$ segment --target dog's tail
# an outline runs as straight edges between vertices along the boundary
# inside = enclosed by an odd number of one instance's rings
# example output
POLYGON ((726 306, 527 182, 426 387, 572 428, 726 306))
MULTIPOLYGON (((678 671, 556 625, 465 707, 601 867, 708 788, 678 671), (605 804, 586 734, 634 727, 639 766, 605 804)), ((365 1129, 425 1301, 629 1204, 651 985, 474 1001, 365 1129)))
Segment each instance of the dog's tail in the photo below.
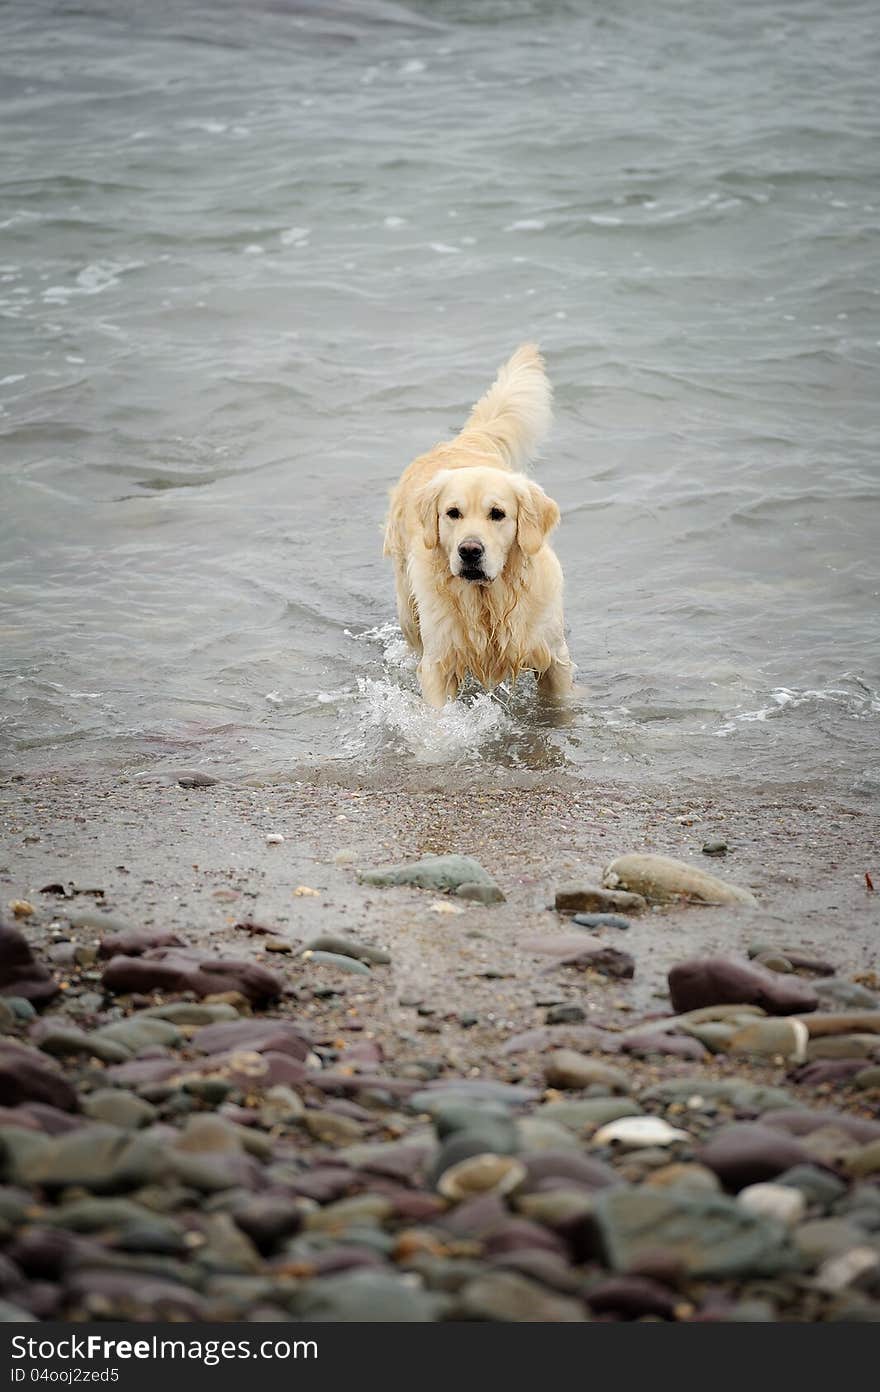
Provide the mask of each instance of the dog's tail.
POLYGON ((474 407, 461 434, 478 433, 489 437, 493 444, 502 451, 512 468, 521 469, 528 463, 541 439, 549 429, 552 418, 552 389, 544 369, 544 361, 536 345, 527 342, 518 348, 499 372, 492 386, 474 407))

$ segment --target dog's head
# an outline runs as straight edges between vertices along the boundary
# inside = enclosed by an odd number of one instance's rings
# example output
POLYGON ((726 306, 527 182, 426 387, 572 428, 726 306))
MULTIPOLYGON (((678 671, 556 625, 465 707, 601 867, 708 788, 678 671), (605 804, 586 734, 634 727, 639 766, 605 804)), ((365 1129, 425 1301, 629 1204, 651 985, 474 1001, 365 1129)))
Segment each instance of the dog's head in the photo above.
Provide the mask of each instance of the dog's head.
POLYGON ((540 550, 549 532, 559 523, 559 509, 537 484, 524 475, 496 468, 479 466, 440 471, 422 488, 417 498, 417 507, 425 546, 429 549, 440 547, 447 557, 451 574, 467 582, 489 584, 502 573, 514 548, 518 547, 525 556, 533 556, 540 550))

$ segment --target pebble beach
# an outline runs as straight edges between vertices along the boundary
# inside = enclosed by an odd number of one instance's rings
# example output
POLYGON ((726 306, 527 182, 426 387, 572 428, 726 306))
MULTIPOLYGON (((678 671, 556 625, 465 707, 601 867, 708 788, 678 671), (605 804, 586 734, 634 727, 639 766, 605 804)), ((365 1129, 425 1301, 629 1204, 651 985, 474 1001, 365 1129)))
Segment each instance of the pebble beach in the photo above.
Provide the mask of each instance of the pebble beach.
POLYGON ((531 789, 346 786, 321 779, 247 783, 181 770, 155 778, 10 777, 4 780, 0 992, 0 1298, 5 1319, 400 1321, 873 1321, 880 1313, 880 995, 876 905, 865 872, 878 827, 867 808, 826 799, 783 806, 764 794, 674 799, 578 786, 531 789))

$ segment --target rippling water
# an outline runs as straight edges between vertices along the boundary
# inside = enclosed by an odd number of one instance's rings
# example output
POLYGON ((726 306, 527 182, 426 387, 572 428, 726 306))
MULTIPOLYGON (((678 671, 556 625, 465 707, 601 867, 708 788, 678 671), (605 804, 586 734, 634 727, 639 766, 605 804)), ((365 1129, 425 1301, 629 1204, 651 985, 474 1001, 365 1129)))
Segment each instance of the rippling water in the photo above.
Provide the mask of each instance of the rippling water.
POLYGON ((248 773, 308 764, 486 764, 650 780, 703 775, 822 782, 870 793, 880 789, 878 370, 880 363, 878 120, 879 25, 873 0, 830 3, 470 0, 230 3, 10 0, 0 11, 2 155, 0 433, 0 731, 9 767, 213 765, 248 773), (558 539, 581 695, 567 727, 548 726, 528 690, 474 697, 436 716, 421 707, 393 618, 392 577, 380 554, 385 493, 409 458, 454 429, 507 353, 527 336, 541 341, 556 388, 557 424, 536 472, 564 511, 558 539))

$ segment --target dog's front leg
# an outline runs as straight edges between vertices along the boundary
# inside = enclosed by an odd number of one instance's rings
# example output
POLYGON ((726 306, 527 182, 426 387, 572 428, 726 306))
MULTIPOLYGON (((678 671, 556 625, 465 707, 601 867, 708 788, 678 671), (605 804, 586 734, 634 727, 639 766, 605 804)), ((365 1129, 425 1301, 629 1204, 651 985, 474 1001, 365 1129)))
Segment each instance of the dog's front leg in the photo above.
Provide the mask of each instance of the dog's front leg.
POLYGON ((419 664, 418 673, 423 698, 428 705, 438 709, 443 707, 449 699, 454 698, 456 691, 450 689, 450 681, 442 663, 438 660, 425 655, 419 664))
POLYGON ((567 648, 563 648, 561 652, 554 654, 549 667, 538 676, 538 689, 541 695, 553 699, 562 699, 572 694, 574 666, 569 658, 567 648))

